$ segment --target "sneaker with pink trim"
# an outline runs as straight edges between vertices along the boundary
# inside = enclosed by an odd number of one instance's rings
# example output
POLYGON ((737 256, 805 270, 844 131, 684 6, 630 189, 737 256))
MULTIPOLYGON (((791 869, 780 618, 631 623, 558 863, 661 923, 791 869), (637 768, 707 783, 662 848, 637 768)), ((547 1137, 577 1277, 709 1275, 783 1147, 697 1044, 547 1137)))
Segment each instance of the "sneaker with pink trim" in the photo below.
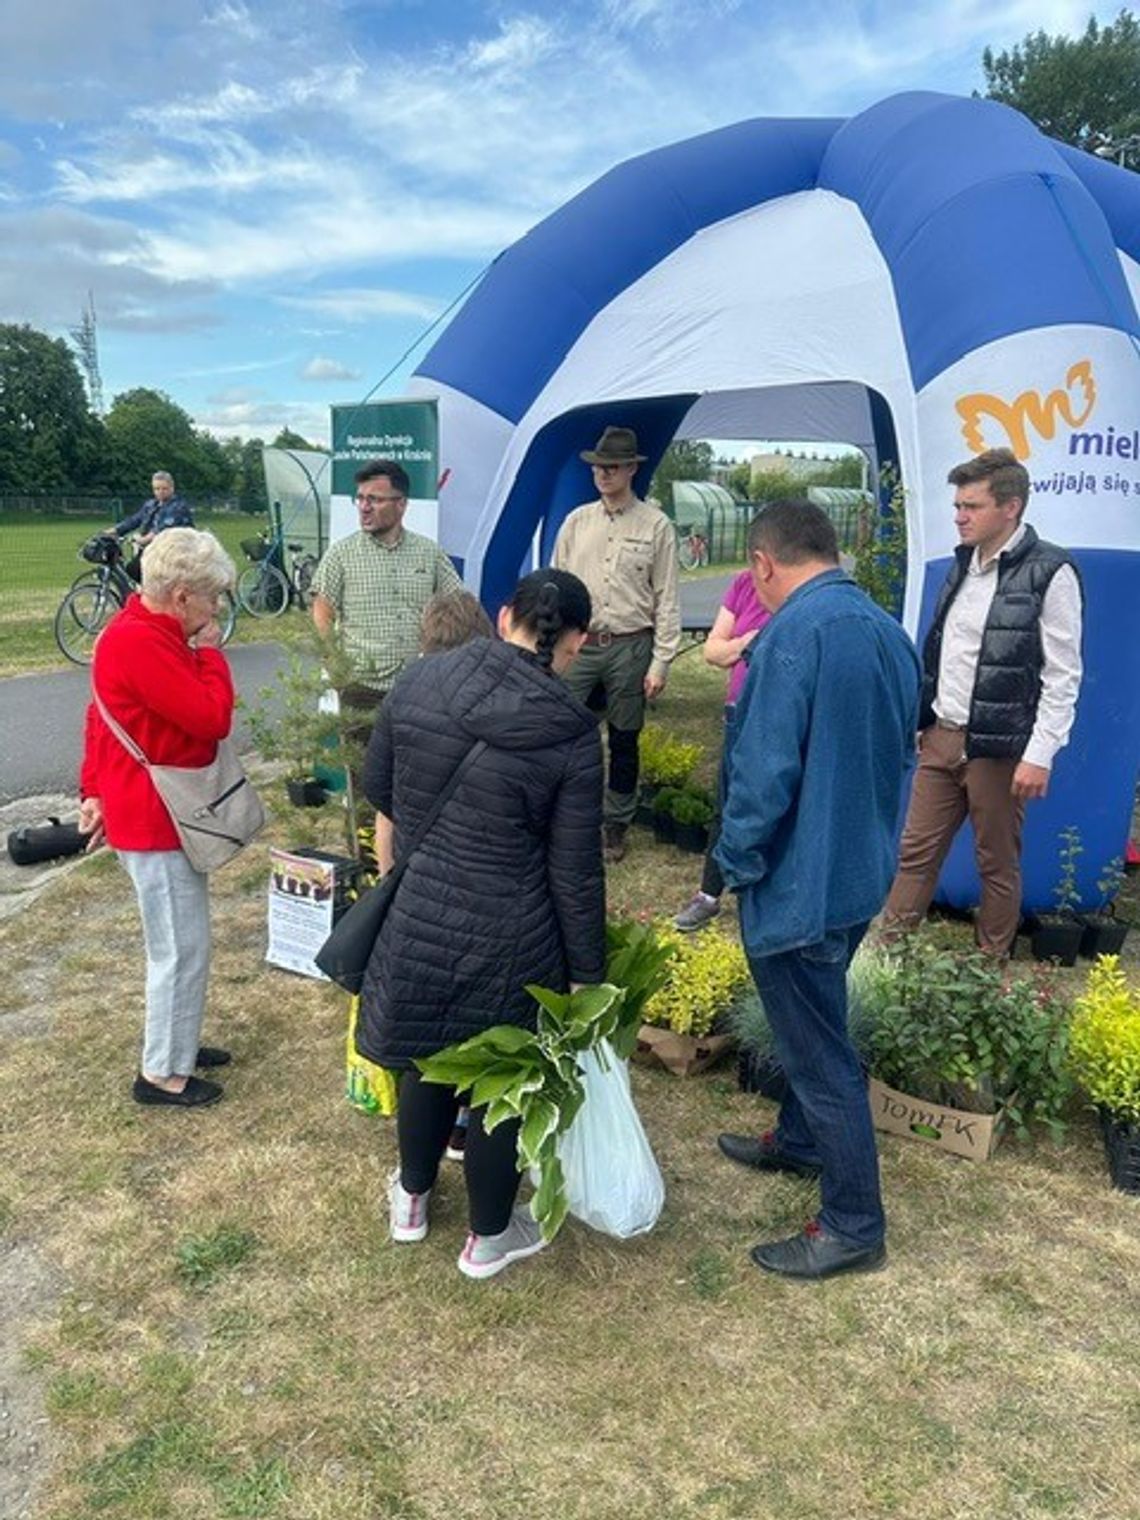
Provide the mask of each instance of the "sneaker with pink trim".
POLYGON ((409 1193, 401 1184, 399 1167, 391 1173, 389 1181, 390 1234, 393 1241, 403 1243, 414 1243, 424 1239, 428 1231, 428 1205, 431 1191, 420 1194, 409 1193))
POLYGON ((472 1279, 484 1279, 494 1276, 514 1261, 533 1255, 542 1250, 547 1243, 542 1236, 539 1226, 527 1206, 518 1206, 514 1210, 507 1228, 498 1234, 489 1236, 470 1233, 458 1260, 459 1271, 472 1279))

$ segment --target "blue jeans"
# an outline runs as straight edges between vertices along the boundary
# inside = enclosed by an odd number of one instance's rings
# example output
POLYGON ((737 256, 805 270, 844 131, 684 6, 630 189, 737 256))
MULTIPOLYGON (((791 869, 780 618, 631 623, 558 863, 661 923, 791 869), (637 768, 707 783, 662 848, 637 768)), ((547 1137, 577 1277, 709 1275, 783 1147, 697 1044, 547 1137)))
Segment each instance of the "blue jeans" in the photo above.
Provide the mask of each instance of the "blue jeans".
POLYGON ((787 1077, 788 1091, 780 1110, 775 1143, 791 1157, 822 1166, 820 1223, 825 1230, 858 1247, 875 1246, 884 1238, 885 1221, 880 1194, 877 1155, 865 1078, 847 1029, 847 968, 867 928, 867 923, 829 933, 815 944, 766 956, 749 956, 752 972, 773 1033, 776 1050, 787 1077))

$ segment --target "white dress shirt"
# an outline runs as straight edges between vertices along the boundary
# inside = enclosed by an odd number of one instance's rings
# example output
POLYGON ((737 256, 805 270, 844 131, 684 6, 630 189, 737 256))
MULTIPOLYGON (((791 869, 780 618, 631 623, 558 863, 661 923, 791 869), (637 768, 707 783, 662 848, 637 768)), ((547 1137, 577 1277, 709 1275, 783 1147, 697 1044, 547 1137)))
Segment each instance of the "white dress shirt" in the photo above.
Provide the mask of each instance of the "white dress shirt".
MULTIPOLYGON (((1043 651, 1042 684, 1035 724, 1022 758, 1030 763, 1050 770, 1055 754, 1065 745, 1071 731, 1082 674, 1081 643, 1082 619, 1081 594, 1074 568, 1064 564, 1056 571, 1044 595, 1039 624, 1043 651)), ((985 566, 981 563, 979 549, 975 549, 962 584, 944 621, 934 713, 946 723, 967 726, 984 630, 996 588, 998 560, 1018 545, 1027 531, 1021 524, 1007 542, 985 566)))

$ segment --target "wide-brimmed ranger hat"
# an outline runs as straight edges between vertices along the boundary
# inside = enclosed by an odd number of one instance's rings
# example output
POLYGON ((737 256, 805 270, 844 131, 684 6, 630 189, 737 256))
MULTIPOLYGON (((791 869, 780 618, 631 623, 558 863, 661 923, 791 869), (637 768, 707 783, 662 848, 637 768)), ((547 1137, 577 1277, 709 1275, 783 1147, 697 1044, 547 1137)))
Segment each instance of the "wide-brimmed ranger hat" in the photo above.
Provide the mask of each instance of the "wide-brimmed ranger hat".
POLYGON ((621 427, 606 427, 594 451, 581 451, 579 458, 592 465, 641 463, 648 457, 637 451, 637 437, 633 429, 621 427))

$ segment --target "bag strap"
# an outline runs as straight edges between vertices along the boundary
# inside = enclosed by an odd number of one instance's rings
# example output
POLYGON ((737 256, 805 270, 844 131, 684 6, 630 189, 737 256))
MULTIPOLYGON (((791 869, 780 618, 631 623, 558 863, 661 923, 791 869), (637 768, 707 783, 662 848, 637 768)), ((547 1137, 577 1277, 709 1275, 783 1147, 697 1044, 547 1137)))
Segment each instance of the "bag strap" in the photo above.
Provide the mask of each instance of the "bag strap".
POLYGON ((92 679, 92 695, 103 719, 110 730, 133 757, 146 768, 150 769, 150 763, 143 751, 110 713, 102 700, 92 679))
POLYGON ((401 857, 394 862, 390 870, 382 879, 383 883, 392 887, 396 885, 414 854, 420 847, 449 799, 456 789, 463 774, 473 762, 487 747, 486 740, 478 740, 470 748, 453 771, 443 788, 438 794, 428 811, 421 820, 401 857))

